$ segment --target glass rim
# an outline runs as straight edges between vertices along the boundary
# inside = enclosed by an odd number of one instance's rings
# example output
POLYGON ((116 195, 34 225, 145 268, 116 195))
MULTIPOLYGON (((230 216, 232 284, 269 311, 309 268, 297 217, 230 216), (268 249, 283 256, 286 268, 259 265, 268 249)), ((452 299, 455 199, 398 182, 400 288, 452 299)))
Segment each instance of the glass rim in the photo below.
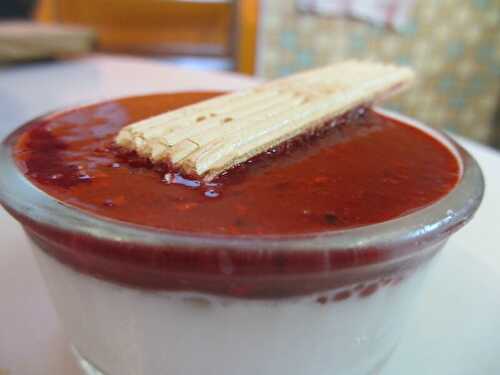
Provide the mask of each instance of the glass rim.
POLYGON ((424 131, 443 144, 456 156, 461 168, 461 176, 456 186, 443 197, 435 202, 399 217, 378 223, 345 229, 293 235, 231 235, 177 232, 137 225, 100 216, 66 204, 59 201, 34 185, 17 167, 12 151, 20 135, 34 122, 58 115, 81 106, 77 106, 40 116, 22 125, 8 135, 0 145, 0 203, 15 214, 46 226, 60 230, 94 238, 99 240, 155 247, 204 248, 285 251, 305 250, 310 251, 345 251, 363 248, 391 248, 437 241, 446 237, 457 230, 471 218, 479 206, 484 192, 484 179, 479 165, 465 149, 443 132, 429 127, 419 121, 391 111, 375 107, 376 112, 424 131))

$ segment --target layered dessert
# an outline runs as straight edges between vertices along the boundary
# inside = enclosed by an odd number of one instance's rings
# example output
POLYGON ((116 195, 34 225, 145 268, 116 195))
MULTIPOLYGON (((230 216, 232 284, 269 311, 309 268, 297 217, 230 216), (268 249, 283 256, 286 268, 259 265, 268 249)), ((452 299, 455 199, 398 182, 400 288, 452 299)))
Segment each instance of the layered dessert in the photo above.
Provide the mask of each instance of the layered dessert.
MULTIPOLYGON (((35 120, 9 137, 5 144, 12 162, 6 173, 19 173, 30 193, 19 192, 37 203, 35 209, 26 209, 6 192, 1 202, 23 224, 31 240, 57 310, 83 368, 88 374, 129 375, 174 374, 374 374, 392 353, 428 262, 452 233, 470 217, 481 199, 482 182, 478 168, 464 152, 443 136, 415 122, 371 107, 369 103, 356 101, 347 111, 341 108, 334 116, 309 110, 312 127, 283 137, 278 129, 255 144, 244 129, 228 132, 221 149, 220 129, 216 134, 185 127, 152 130, 166 115, 171 123, 190 116, 200 129, 230 125, 238 120, 239 102, 228 100, 226 109, 203 104, 225 99, 223 94, 191 92, 126 98, 71 109, 35 120), (175 147, 169 143, 174 135, 179 138, 175 147)), ((259 114, 283 104, 271 95, 255 101, 259 118, 271 118, 259 114)))

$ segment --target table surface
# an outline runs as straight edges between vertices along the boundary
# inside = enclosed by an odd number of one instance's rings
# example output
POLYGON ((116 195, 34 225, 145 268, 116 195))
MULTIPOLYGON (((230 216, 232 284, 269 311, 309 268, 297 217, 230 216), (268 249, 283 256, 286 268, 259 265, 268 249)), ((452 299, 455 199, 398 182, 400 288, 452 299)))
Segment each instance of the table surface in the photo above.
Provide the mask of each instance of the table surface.
MULTIPOLYGON (((500 373, 500 334, 500 255, 496 230, 500 230, 500 152, 458 137, 459 142, 473 154, 483 169, 487 185, 484 201, 473 221, 453 237, 443 252, 435 261, 418 302, 405 331, 401 343, 382 375, 411 374, 489 374, 500 373)), ((21 123, 48 111, 70 105, 115 97, 165 91, 225 89, 229 90, 252 85, 256 80, 234 74, 182 70, 177 67, 141 59, 97 55, 86 58, 59 62, 47 62, 0 68, 0 139, 21 123)), ((25 238, 19 225, 0 207, 0 375, 4 369, 11 375, 51 375, 56 374, 75 375, 79 373, 68 346, 25 238)))

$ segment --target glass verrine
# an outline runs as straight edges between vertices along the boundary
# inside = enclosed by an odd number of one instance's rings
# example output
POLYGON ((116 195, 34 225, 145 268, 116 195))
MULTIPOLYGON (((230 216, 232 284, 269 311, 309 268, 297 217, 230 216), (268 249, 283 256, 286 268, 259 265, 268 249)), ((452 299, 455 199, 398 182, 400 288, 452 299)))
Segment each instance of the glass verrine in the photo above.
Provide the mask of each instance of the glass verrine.
POLYGON ((373 374, 386 360, 394 348, 429 261, 443 246, 449 237, 472 217, 482 198, 484 183, 480 169, 472 157, 450 138, 411 119, 379 109, 381 113, 429 133, 446 146, 456 156, 461 168, 460 181, 450 192, 437 202, 398 218, 376 224, 349 229, 303 235, 256 236, 203 235, 171 232, 121 222, 96 216, 55 199, 32 184, 16 166, 11 150, 29 123, 7 137, 0 151, 0 202, 21 224, 27 233, 57 311, 82 367, 88 374, 231 374, 322 374, 373 374))

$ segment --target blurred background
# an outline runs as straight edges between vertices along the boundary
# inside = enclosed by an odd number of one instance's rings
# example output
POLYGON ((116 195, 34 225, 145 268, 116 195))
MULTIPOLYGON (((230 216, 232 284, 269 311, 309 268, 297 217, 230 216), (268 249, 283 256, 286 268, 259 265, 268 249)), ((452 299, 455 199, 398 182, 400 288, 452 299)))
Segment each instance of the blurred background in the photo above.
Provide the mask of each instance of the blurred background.
POLYGON ((370 58, 414 66, 421 78, 416 89, 390 103, 389 107, 422 120, 433 126, 466 136, 477 141, 500 148, 500 0, 234 0, 195 0, 189 1, 149 0, 0 0, 0 64, 7 65, 48 58, 73 58, 91 53, 125 54, 153 59, 161 63, 172 63, 195 69, 232 71, 264 78, 272 78, 347 58, 370 58))

